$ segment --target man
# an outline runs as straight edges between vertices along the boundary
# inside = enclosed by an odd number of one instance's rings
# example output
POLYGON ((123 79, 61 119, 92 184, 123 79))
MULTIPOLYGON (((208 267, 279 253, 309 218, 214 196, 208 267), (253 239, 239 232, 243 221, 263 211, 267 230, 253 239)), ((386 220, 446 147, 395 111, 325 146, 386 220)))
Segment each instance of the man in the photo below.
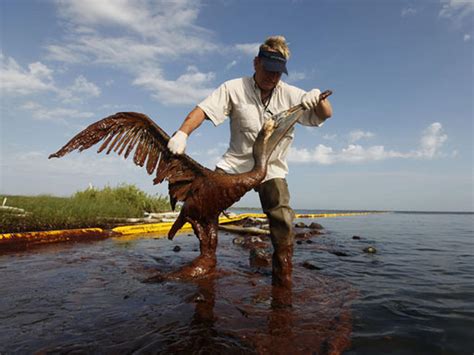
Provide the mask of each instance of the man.
MULTIPOLYGON (((281 36, 271 36, 260 46, 258 56, 254 58, 254 77, 245 77, 228 81, 224 83, 189 113, 180 128, 169 141, 168 148, 175 154, 183 154, 188 136, 207 118, 217 125, 222 123, 226 117, 230 117, 231 134, 229 148, 217 164, 216 170, 231 173, 242 173, 250 170, 253 166, 252 146, 265 119, 284 110, 301 103, 306 110, 298 122, 310 126, 319 126, 332 115, 331 105, 325 97, 319 100, 320 92, 317 88, 308 92, 280 81, 282 73, 288 74, 286 64, 290 54, 285 38, 281 36)), ((286 180, 288 169, 286 160, 293 137, 292 132, 280 142, 269 161, 267 175, 258 190, 262 208, 269 219, 272 243, 274 248, 272 263, 272 285, 290 287, 294 236, 292 232, 294 213, 289 204, 290 197, 286 180)))

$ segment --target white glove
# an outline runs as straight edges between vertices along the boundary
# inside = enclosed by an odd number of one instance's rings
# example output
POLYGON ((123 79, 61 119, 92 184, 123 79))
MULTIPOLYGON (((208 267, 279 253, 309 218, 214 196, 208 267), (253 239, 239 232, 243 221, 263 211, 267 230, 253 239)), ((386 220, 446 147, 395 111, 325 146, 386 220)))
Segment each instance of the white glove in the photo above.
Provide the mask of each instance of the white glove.
POLYGON ((314 89, 304 94, 301 101, 302 106, 306 109, 310 109, 314 110, 318 104, 319 102, 320 90, 318 89, 314 89))
POLYGON ((186 147, 188 135, 182 131, 178 130, 170 139, 167 146, 170 151, 174 154, 178 154, 179 155, 184 153, 186 147))

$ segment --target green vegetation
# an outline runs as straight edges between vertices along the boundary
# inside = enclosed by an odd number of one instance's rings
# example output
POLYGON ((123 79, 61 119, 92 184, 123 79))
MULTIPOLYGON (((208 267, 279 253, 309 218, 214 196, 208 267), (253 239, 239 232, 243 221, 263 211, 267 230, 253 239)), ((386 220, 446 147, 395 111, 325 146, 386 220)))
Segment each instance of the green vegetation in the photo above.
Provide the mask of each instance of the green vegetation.
POLYGON ((168 198, 160 196, 151 196, 132 185, 123 184, 116 187, 106 187, 101 190, 91 188, 77 192, 72 197, 58 197, 47 195, 31 196, 1 196, 1 200, 7 197, 7 205, 25 210, 26 214, 22 215, 17 211, 10 211, 0 210, 0 233, 6 233, 30 231, 95 227, 110 228, 114 226, 113 218, 120 218, 143 217, 145 212, 165 212, 171 209, 168 198))

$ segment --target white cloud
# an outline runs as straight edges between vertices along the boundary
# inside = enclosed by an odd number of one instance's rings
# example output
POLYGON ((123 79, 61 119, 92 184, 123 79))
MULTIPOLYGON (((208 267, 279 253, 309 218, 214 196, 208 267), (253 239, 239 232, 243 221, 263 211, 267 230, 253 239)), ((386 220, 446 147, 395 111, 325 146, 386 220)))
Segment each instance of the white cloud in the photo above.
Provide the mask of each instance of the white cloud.
POLYGON ((470 0, 441 0, 442 7, 439 13, 439 17, 448 18, 452 19, 456 21, 460 21, 474 12, 474 1, 470 0))
POLYGON ((50 60, 55 60, 71 64, 76 64, 80 63, 89 62, 89 57, 75 49, 78 47, 75 45, 49 45, 45 47, 47 51, 46 58, 50 60))
MULTIPOLYGON (((47 159, 53 151, 47 151, 30 150, 22 151, 16 150, 0 157, 0 171, 2 171, 2 183, 0 189, 1 193, 10 194, 35 195, 39 193, 49 193, 67 195, 75 192, 80 188, 86 188, 91 182, 93 186, 115 186, 121 183, 132 182, 142 189, 154 194, 158 192, 167 196, 167 183, 153 186, 152 182, 153 176, 148 175, 145 169, 135 165, 131 156, 127 159, 112 153, 108 155, 95 153, 99 144, 86 151, 79 154, 74 152, 60 159, 47 159)), ((54 149, 59 149, 70 137, 60 139, 54 149)))
POLYGON ((220 160, 222 156, 228 148, 228 143, 219 142, 214 145, 214 147, 206 150, 205 151, 201 150, 194 150, 187 152, 191 157, 196 158, 202 165, 211 168, 209 169, 214 169, 216 165, 220 160))
POLYGON ((300 72, 294 71, 296 72, 290 71, 288 76, 284 79, 289 83, 293 83, 306 79, 307 77, 306 73, 302 72, 300 72))
POLYGON ((214 78, 214 73, 203 73, 187 69, 173 81, 162 76, 162 68, 165 62, 174 61, 178 65, 177 59, 192 57, 215 51, 219 46, 212 42, 212 33, 196 25, 196 21, 199 11, 200 3, 192 0, 168 1, 133 0, 57 0, 58 12, 68 27, 67 35, 62 38, 61 42, 53 43, 46 47, 49 59, 70 63, 99 64, 125 71, 132 75, 132 82, 151 91, 152 96, 166 104, 175 104, 190 103, 208 93, 212 90, 205 85, 214 78))
POLYGON ((469 34, 464 34, 463 39, 466 43, 467 42, 471 40, 471 35, 469 34))
MULTIPOLYGON (((419 148, 416 150, 404 153, 392 150, 386 150, 384 146, 377 145, 366 148, 360 145, 350 144, 347 147, 337 151, 330 147, 321 144, 311 149, 304 148, 300 149, 292 147, 289 154, 288 161, 298 163, 305 163, 314 162, 325 165, 344 162, 353 163, 358 163, 383 160, 396 158, 413 159, 432 159, 436 157, 443 156, 440 151, 442 146, 447 139, 447 135, 443 133, 442 125, 436 121, 423 131, 419 148)), ((371 132, 362 132, 366 134, 371 132)))
POLYGON ((61 15, 66 18, 77 18, 79 23, 88 25, 105 23, 110 24, 115 24, 126 25, 131 28, 140 24, 134 24, 134 19, 143 18, 141 11, 141 5, 137 0, 137 6, 135 7, 129 3, 119 0, 112 1, 110 0, 102 0, 98 2, 93 0, 70 1, 64 0, 59 0, 55 2, 58 4, 61 15))
MULTIPOLYGON (((93 166, 97 164, 93 159, 87 159, 90 161, 85 161, 81 156, 70 159, 58 160, 59 159, 49 160, 48 159, 49 154, 43 151, 26 151, 22 152, 17 152, 12 155, 2 159, 2 165, 7 170, 24 173, 32 173, 34 172, 60 174, 66 173, 77 174, 83 174, 89 170, 89 166, 93 166)), ((107 169, 99 169, 99 171, 104 171, 107 169)))
POLYGON ((234 60, 232 61, 226 66, 226 70, 228 70, 233 67, 238 63, 236 62, 238 61, 234 60))
POLYGON ((229 144, 227 143, 220 142, 218 143, 217 143, 216 147, 207 151, 206 152, 206 159, 201 163, 212 168, 210 169, 214 169, 217 163, 221 160, 222 156, 226 151, 228 148, 229 144))
POLYGON ((323 139, 328 140, 335 140, 337 138, 337 134, 324 134, 322 137, 323 139))
POLYGON ((45 65, 40 62, 37 62, 29 64, 27 69, 22 68, 12 57, 6 57, 2 54, 0 54, 0 87, 2 94, 15 94, 26 95, 44 91, 54 91, 55 89, 52 77, 53 71, 45 65))
POLYGON ((332 148, 321 144, 310 150, 304 148, 304 149, 291 148, 289 156, 289 161, 303 163, 312 162, 316 162, 323 165, 327 165, 342 162, 357 163, 382 160, 395 157, 399 158, 404 157, 403 154, 393 151, 386 151, 383 146, 374 146, 367 148, 365 148, 359 145, 350 144, 345 148, 338 152, 332 148))
MULTIPOLYGON (((94 176, 112 176, 122 174, 124 170, 136 170, 137 166, 133 164, 133 159, 126 160, 122 157, 116 155, 72 154, 64 159, 52 159, 48 161, 47 169, 51 169, 56 174, 77 175, 75 174, 87 175, 92 178, 94 176)), ((40 154, 39 157, 45 159, 50 154, 40 154)))
POLYGON ((160 55, 165 56, 173 55, 176 50, 172 48, 161 47, 152 43, 143 43, 139 40, 127 37, 105 37, 97 34, 89 35, 81 35, 71 38, 70 42, 63 45, 50 45, 45 48, 48 50, 47 58, 51 60, 63 61, 71 64, 84 63, 88 63, 105 64, 134 71, 141 64, 158 60, 160 55))
POLYGON ((422 158, 427 158, 431 159, 439 155, 439 152, 441 147, 447 139, 447 135, 443 133, 443 129, 441 123, 435 122, 430 125, 423 133, 419 150, 415 154, 422 158))
POLYGON ((188 29, 192 39, 193 31, 206 32, 201 28, 193 25, 199 12, 199 2, 190 0, 170 1, 128 0, 57 0, 60 15, 74 25, 77 32, 90 32, 90 27, 96 27, 121 28, 147 38, 162 39, 163 43, 171 38, 178 39, 184 29, 188 29))
POLYGON ((11 181, 6 184, 13 184, 16 177, 23 179, 27 176, 37 176, 39 180, 48 180, 60 178, 60 181, 69 181, 85 177, 90 181, 95 181, 101 177, 118 177, 122 181, 132 180, 134 172, 136 174, 138 167, 134 165, 133 159, 124 160, 123 157, 115 155, 104 155, 93 154, 92 152, 79 154, 73 153, 61 159, 47 159, 52 152, 38 151, 30 150, 32 151, 15 152, 0 159, 2 170, 6 172, 5 178, 11 181))
POLYGON ((235 44, 234 47, 237 50, 248 56, 252 56, 253 57, 257 56, 259 49, 260 43, 248 43, 244 44, 235 44))
POLYGON ((84 76, 80 75, 75 79, 74 84, 69 87, 59 92, 59 96, 63 99, 64 102, 72 103, 73 102, 82 102, 83 99, 87 98, 96 97, 100 96, 101 92, 100 88, 93 83, 87 80, 84 76))
POLYGON ((33 119, 45 121, 62 122, 64 123, 71 119, 81 119, 93 117, 95 115, 91 112, 87 112, 79 111, 75 109, 63 108, 58 107, 56 108, 47 108, 35 102, 30 101, 24 104, 21 108, 27 111, 29 111, 33 119))
POLYGON ((365 138, 370 138, 374 137, 374 134, 373 133, 368 131, 366 132, 365 132, 361 130, 356 130, 349 133, 349 142, 352 143, 353 143, 365 138))
POLYGON ((404 17, 414 16, 417 12, 417 10, 415 8, 411 7, 404 7, 401 12, 401 16, 404 17))
POLYGON ((324 165, 328 164, 332 164, 334 161, 334 153, 333 148, 320 144, 314 148, 310 150, 306 149, 307 148, 300 149, 292 147, 289 153, 288 160, 291 162, 303 163, 310 162, 317 162, 324 165))
POLYGON ((101 92, 99 88, 93 83, 87 80, 84 76, 81 75, 76 78, 72 87, 70 88, 72 92, 82 94, 89 97, 95 97, 99 96, 101 92))
POLYGON ((189 66, 184 74, 180 75, 176 80, 168 80, 162 77, 161 71, 152 69, 144 71, 133 81, 134 85, 142 86, 151 91, 153 97, 164 103, 173 104, 190 104, 195 103, 201 100, 211 93, 213 88, 208 86, 214 78, 215 74, 211 72, 205 73, 199 72, 195 66, 189 66))
POLYGON ((206 155, 211 156, 222 155, 222 149, 221 149, 217 147, 213 147, 215 148, 208 149, 205 153, 206 155))
MULTIPOLYGON (((1 63, 0 72, 0 88, 3 94, 29 95, 47 91, 56 93, 64 102, 80 102, 84 98, 96 97, 100 95, 101 91, 95 84, 89 81, 82 75, 78 76, 70 87, 60 89, 54 84, 53 75, 53 70, 40 62, 32 63, 28 65, 28 69, 22 68, 12 57, 8 58, 0 54, 1 63)), ((30 106, 27 103, 26 107, 30 106)))
POLYGON ((211 33, 195 24, 199 10, 199 2, 191 0, 169 1, 123 0, 58 0, 57 3, 60 16, 65 19, 71 28, 70 35, 64 44, 55 44, 47 47, 52 57, 59 60, 73 61, 77 53, 81 59, 88 58, 101 63, 113 63, 118 55, 118 63, 131 63, 138 64, 151 59, 159 61, 187 53, 200 54, 216 50, 217 46, 209 40, 211 33))

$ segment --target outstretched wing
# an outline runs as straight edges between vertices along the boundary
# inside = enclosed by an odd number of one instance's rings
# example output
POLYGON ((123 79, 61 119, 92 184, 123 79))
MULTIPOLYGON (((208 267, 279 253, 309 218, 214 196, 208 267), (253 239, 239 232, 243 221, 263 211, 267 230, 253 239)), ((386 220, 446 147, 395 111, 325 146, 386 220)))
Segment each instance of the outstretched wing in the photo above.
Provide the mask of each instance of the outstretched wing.
POLYGON ((98 148, 98 154, 106 149, 106 155, 113 151, 126 158, 133 152, 133 162, 139 166, 145 166, 149 174, 157 173, 153 183, 160 183, 164 180, 169 181, 169 190, 172 207, 174 208, 176 201, 184 201, 193 181, 198 177, 205 175, 209 170, 185 154, 181 155, 174 155, 168 150, 167 145, 170 137, 146 115, 134 112, 119 112, 92 124, 72 138, 68 143, 48 158, 61 157, 75 150, 83 151, 102 141, 102 145, 98 148))

